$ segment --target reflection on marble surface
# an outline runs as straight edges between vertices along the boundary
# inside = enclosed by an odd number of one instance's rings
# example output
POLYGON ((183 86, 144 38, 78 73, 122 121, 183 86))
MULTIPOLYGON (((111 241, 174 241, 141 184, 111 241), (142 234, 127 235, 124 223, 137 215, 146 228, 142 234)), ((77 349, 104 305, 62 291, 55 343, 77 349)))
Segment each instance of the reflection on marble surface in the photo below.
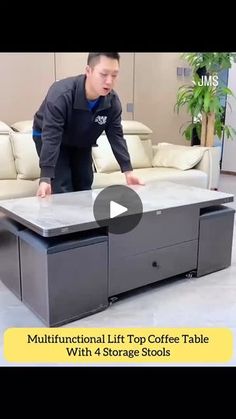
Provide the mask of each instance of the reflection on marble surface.
MULTIPOLYGON (((12 215, 20 222, 27 221, 29 227, 33 225, 43 230, 59 229, 71 226, 82 226, 85 230, 90 222, 97 228, 93 212, 93 205, 97 196, 103 189, 52 195, 46 198, 32 197, 6 200, 0 202, 0 210, 12 215)), ((159 210, 187 205, 202 204, 200 203, 219 201, 226 202, 233 201, 233 195, 215 191, 169 182, 160 181, 158 182, 151 182, 143 186, 137 185, 128 187, 135 191, 141 199, 143 206, 143 212, 159 210)), ((108 206, 109 202, 104 202, 104 206, 108 206)), ((115 200, 119 199, 117 194, 115 200)))

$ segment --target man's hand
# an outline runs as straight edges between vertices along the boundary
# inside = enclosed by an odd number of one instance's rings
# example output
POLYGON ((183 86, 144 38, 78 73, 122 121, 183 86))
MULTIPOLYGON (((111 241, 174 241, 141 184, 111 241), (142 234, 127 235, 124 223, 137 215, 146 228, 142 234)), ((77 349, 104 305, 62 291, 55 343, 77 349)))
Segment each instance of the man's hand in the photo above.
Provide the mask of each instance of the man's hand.
POLYGON ((134 176, 132 171, 128 171, 130 172, 124 172, 124 173, 126 177, 126 181, 127 185, 137 185, 135 184, 141 185, 145 185, 145 183, 136 176, 134 176))
POLYGON ((36 195, 41 197, 43 198, 47 196, 47 195, 51 195, 52 191, 51 190, 51 184, 46 182, 41 182, 37 191, 37 194, 36 195))

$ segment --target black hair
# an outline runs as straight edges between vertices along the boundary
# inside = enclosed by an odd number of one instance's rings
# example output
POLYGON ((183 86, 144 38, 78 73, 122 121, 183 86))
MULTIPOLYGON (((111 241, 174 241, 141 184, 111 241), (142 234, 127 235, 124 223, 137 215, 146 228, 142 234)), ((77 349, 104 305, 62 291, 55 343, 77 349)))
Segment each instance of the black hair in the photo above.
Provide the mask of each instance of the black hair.
POLYGON ((87 60, 87 65, 92 66, 96 65, 99 61, 100 60, 100 56, 107 56, 105 57, 110 58, 118 61, 118 63, 120 59, 120 55, 121 54, 112 52, 114 53, 98 52, 100 53, 89 53, 87 60))

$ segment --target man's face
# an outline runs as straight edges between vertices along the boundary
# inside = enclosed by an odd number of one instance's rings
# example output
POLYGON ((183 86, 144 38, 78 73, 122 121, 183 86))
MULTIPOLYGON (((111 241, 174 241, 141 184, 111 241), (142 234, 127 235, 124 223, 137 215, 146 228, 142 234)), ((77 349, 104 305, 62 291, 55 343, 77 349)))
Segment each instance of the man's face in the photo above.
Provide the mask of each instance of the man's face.
POLYGON ((99 61, 94 67, 86 66, 86 73, 88 86, 90 90, 96 97, 101 96, 106 96, 113 88, 118 76, 119 70, 119 64, 118 60, 109 58, 105 56, 101 56, 99 61))

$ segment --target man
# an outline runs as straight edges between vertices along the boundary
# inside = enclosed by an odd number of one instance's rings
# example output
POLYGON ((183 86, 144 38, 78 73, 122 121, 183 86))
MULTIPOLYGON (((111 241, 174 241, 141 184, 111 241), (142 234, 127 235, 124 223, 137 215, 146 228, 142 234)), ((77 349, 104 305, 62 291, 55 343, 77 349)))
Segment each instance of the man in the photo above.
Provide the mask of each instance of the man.
POLYGON ((144 184, 133 173, 129 155, 121 124, 121 116, 122 110, 120 101, 117 94, 112 90, 119 73, 119 61, 120 57, 118 53, 89 53, 85 74, 60 80, 54 83, 50 88, 46 97, 34 117, 33 132, 33 137, 40 160, 39 162, 41 171, 40 180, 37 196, 44 197, 53 193, 60 193, 91 189, 93 178, 92 160, 91 151, 99 136, 105 131, 115 157, 126 178, 126 184, 144 184))

